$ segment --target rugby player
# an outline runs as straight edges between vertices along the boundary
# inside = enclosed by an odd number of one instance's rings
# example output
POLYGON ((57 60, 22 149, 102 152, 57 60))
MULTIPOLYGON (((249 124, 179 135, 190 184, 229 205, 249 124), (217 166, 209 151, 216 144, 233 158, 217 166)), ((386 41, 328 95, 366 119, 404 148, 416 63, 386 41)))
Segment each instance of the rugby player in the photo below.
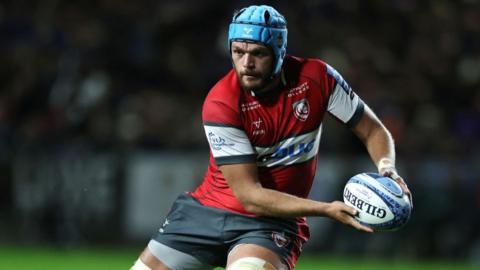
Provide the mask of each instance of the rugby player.
POLYGON ((272 7, 263 5, 244 8, 234 15, 229 28, 228 39, 233 67, 210 91, 204 102, 202 115, 204 128, 210 147, 210 162, 202 183, 195 191, 181 194, 174 203, 163 224, 133 266, 132 270, 205 269, 221 266, 231 270, 293 269, 304 244, 310 236, 305 216, 328 217, 365 232, 374 232, 371 228, 364 226, 355 220, 356 210, 339 201, 329 202, 314 201, 307 198, 315 175, 323 120, 326 115, 333 116, 356 134, 365 145, 370 156, 381 174, 392 177, 410 194, 407 186, 395 169, 395 155, 394 142, 389 132, 373 112, 360 98, 336 70, 323 61, 286 55, 287 41, 287 26, 285 18, 272 7))

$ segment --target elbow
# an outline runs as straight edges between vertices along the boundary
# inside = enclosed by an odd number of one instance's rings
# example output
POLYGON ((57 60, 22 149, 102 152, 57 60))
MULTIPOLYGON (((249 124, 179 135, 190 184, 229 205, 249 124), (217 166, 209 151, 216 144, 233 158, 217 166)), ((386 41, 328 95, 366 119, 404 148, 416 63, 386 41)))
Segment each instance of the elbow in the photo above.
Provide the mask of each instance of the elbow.
POLYGON ((254 201, 249 194, 236 194, 237 199, 245 210, 247 212, 255 214, 254 212, 256 207, 255 206, 254 201))
POLYGON ((264 215, 264 212, 260 210, 262 209, 256 205, 252 203, 248 203, 246 204, 242 203, 242 205, 246 212, 259 216, 262 215, 264 215))
POLYGON ((259 207, 259 202, 255 197, 255 192, 244 192, 246 193, 236 194, 236 196, 238 200, 246 212, 256 215, 260 215, 264 214, 261 207, 259 207))

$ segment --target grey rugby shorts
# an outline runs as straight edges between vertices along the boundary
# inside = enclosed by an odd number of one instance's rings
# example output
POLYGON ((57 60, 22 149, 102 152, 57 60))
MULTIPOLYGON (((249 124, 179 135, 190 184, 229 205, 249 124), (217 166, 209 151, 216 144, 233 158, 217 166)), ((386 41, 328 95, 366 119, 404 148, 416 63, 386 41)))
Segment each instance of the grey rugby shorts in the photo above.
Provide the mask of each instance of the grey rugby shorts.
POLYGON ((192 261, 198 260, 202 265, 217 266, 225 267, 228 254, 235 246, 242 244, 255 244, 273 250, 292 270, 294 266, 305 241, 298 234, 298 226, 295 219, 287 219, 256 217, 250 217, 234 213, 221 209, 204 206, 188 194, 184 193, 177 198, 168 214, 162 226, 152 237, 149 247, 154 255, 168 266, 170 261, 174 265, 170 265, 171 268, 186 269, 200 269, 200 267, 181 268, 182 260, 192 266, 192 261), (174 258, 178 252, 178 259, 174 258))

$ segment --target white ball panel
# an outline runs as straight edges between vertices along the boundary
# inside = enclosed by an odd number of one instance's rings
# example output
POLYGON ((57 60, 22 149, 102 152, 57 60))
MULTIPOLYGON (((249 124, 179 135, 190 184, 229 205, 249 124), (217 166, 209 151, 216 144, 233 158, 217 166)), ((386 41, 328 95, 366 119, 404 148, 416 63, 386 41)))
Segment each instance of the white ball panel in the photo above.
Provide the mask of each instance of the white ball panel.
POLYGON ((344 193, 344 203, 355 208, 359 211, 359 215, 355 218, 361 222, 379 231, 394 230, 399 229, 409 220, 411 212, 411 208, 409 199, 402 191, 399 185, 393 180, 375 173, 362 173, 354 176, 349 180, 345 186, 344 193))
POLYGON ((359 211, 359 215, 356 218, 361 221, 370 224, 379 224, 384 223, 390 221, 394 219, 394 215, 387 205, 382 199, 381 197, 367 187, 361 184, 357 183, 348 183, 345 187, 344 198, 346 204, 355 208, 359 211))

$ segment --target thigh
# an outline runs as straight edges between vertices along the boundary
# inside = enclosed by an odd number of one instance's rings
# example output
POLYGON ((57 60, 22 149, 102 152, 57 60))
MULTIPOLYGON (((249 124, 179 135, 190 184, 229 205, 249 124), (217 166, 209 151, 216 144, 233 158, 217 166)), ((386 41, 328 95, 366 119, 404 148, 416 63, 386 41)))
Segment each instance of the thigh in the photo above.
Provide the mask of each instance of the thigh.
POLYGON ((141 261, 151 269, 154 270, 170 270, 173 268, 171 268, 166 265, 155 256, 154 256, 148 248, 145 248, 145 249, 141 254, 139 258, 141 261))
POLYGON ((140 259, 153 270, 168 270, 172 269, 177 270, 200 270, 213 269, 210 265, 203 263, 196 258, 188 254, 174 249, 158 242, 154 240, 151 240, 146 248, 140 256, 140 259))
MULTIPOLYGON (((275 258, 278 258, 283 265, 288 267, 284 269, 293 269, 300 254, 302 247, 306 240, 305 236, 300 233, 301 231, 295 219, 254 218, 238 216, 228 219, 230 220, 227 232, 234 231, 239 233, 231 243, 231 251, 229 257, 230 261, 230 255, 238 254, 237 252, 242 251, 241 256, 246 253, 250 255, 255 253, 248 251, 249 247, 261 247, 276 255, 275 258)), ((275 260, 267 260, 274 265, 278 265, 278 263, 274 264, 275 260)))
MULTIPOLYGON (((176 200, 161 227, 156 234, 154 234, 149 244, 150 251, 158 258, 162 261, 170 260, 174 257, 168 251, 163 248, 165 246, 177 251, 195 258, 199 261, 206 265, 219 265, 225 262, 228 251, 228 246, 223 243, 222 238, 223 212, 204 206, 187 194, 183 194, 176 200), (156 242, 162 245, 155 253, 153 247, 157 247, 156 242)), ((178 268, 182 270, 188 268, 178 268)))

